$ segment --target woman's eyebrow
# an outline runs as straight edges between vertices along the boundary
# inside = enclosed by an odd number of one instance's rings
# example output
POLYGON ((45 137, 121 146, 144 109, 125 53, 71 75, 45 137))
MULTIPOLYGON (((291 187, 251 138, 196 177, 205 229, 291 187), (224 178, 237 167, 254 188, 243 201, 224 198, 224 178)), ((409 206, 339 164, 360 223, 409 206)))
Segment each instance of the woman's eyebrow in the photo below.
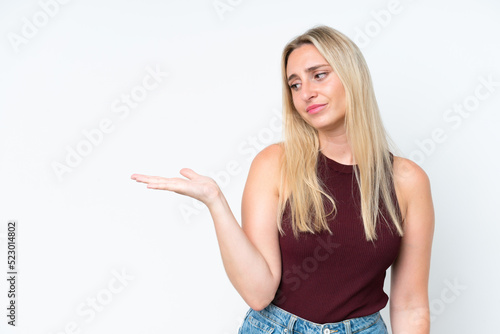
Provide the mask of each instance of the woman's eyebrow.
MULTIPOLYGON (((328 66, 330 65, 328 64, 319 64, 321 65, 316 65, 308 68, 307 67, 306 72, 311 72, 321 67, 328 66)), ((293 79, 299 76, 295 75, 297 74, 291 74, 288 78, 288 82, 289 82, 293 79)))

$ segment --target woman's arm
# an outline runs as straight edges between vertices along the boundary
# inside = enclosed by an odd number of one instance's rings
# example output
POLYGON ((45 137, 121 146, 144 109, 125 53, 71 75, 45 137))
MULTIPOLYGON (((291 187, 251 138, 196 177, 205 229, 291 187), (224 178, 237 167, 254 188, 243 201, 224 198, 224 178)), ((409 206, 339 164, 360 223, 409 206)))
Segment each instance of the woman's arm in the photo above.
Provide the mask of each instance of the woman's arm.
POLYGON ((281 280, 281 256, 279 242, 279 234, 276 221, 279 193, 278 182, 280 178, 279 169, 279 158, 282 153, 280 145, 274 144, 262 150, 254 159, 250 167, 242 198, 242 227, 238 225, 227 203, 223 197, 209 207, 213 217, 222 258, 226 272, 233 285, 249 306, 257 311, 266 307, 274 298, 281 280))
POLYGON ((257 155, 252 163, 243 196, 242 205, 242 228, 237 222, 223 194, 213 179, 196 173, 192 169, 185 168, 181 170, 181 174, 189 179, 156 177, 137 174, 132 175, 132 179, 141 182, 148 183, 148 188, 172 191, 198 199, 207 205, 213 219, 221 255, 226 272, 231 282, 241 296, 250 307, 257 311, 267 306, 275 296, 281 277, 281 259, 276 219, 278 200, 278 190, 276 182, 279 178, 277 168, 279 147, 275 144, 264 149, 257 155))
POLYGON ((416 164, 410 160, 398 157, 395 164, 395 183, 401 194, 406 208, 404 231, 400 252, 391 269, 390 311, 392 334, 428 334, 430 330, 430 315, 428 293, 428 283, 430 266, 432 242, 434 231, 434 212, 429 179, 426 173, 416 164))

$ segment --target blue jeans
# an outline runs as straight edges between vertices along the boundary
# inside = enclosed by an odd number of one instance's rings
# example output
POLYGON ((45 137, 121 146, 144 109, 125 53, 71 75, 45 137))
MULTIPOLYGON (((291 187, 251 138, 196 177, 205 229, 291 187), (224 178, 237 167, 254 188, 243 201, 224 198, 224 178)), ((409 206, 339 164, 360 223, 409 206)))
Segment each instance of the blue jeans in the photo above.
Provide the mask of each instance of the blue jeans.
POLYGON ((260 311, 256 311, 251 308, 246 313, 243 323, 239 329, 237 334, 260 334, 264 333, 271 334, 352 334, 388 334, 386 325, 379 312, 366 316, 344 320, 340 322, 320 324, 308 321, 284 310, 271 303, 264 309, 260 311))

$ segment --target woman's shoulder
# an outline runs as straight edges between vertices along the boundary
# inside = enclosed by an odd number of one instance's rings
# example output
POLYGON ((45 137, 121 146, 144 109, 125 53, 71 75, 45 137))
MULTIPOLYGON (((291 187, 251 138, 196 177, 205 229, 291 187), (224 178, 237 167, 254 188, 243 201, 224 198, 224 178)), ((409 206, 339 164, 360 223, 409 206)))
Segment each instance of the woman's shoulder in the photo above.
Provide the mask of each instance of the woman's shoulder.
POLYGON ((251 165, 251 169, 258 171, 259 175, 255 180, 260 183, 261 182, 265 184, 272 184, 276 194, 279 194, 279 185, 281 166, 281 158, 284 152, 283 146, 279 143, 275 143, 268 146, 261 150, 254 158, 251 165))
POLYGON ((271 144, 266 147, 260 151, 257 155, 258 155, 260 159, 270 160, 273 162, 277 163, 284 153, 284 147, 282 142, 278 142, 278 143, 271 144))
POLYGON ((406 158, 397 156, 393 156, 394 158, 394 175, 395 179, 399 180, 402 185, 407 186, 411 186, 418 183, 428 180, 428 177, 426 173, 418 164, 411 160, 406 158))
POLYGON ((430 188, 430 183, 428 175, 426 173, 418 164, 411 160, 403 157, 394 156, 394 183, 398 199, 400 203, 403 214, 405 217, 410 200, 424 191, 428 188, 430 188))

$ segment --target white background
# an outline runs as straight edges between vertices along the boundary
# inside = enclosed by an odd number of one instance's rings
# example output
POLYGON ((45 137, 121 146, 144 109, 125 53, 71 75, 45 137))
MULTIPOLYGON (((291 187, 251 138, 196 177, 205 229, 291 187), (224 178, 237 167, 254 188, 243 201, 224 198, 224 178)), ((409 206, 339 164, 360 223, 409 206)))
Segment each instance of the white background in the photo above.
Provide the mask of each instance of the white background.
MULTIPOLYGON (((492 320, 499 314, 500 272, 497 263, 500 252, 498 206, 499 199, 500 47, 498 41, 500 4, 493 0, 459 1, 272 1, 203 0, 191 1, 71 1, 64 3, 45 1, 1 1, 0 8, 0 255, 1 277, 7 277, 7 220, 18 220, 18 303, 16 328, 7 325, 7 280, 0 279, 0 333, 174 333, 179 331, 221 334, 236 333, 248 307, 226 277, 210 213, 201 203, 175 193, 153 190, 130 179, 133 173, 178 177, 183 166, 216 178, 240 224, 241 197, 251 161, 257 152, 281 138, 279 115, 281 111, 280 55, 285 43, 316 24, 326 24, 348 35, 360 46, 370 69, 385 127, 406 157, 418 163, 430 176, 436 217, 429 289, 433 333, 473 333, 494 331, 492 320), (127 114, 121 97, 139 93, 149 67, 167 74, 127 114), (65 163, 70 151, 79 148, 87 154, 59 177, 52 166, 65 163), (89 146, 84 132, 95 130, 107 118, 113 128, 89 146), (465 103, 468 109, 460 117, 453 107, 465 103), (121 283, 113 277, 123 270, 128 277, 121 283), (481 82, 489 78, 494 83, 489 89, 481 82), (223 12, 215 8, 216 3, 228 5, 223 12), (97 297, 97 311, 89 303, 97 297)), ((389 327, 389 304, 381 313, 389 327)), ((384 290, 389 293, 390 269, 384 290)))

